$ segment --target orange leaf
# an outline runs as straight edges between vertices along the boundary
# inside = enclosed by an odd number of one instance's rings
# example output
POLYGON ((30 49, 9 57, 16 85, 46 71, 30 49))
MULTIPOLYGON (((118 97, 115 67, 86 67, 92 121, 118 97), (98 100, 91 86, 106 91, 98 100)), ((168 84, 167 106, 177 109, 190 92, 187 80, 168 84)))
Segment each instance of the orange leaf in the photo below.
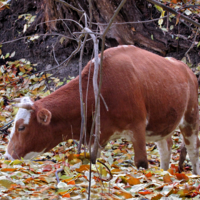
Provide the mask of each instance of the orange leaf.
POLYGON ((130 193, 122 192, 119 194, 125 197, 125 199, 133 198, 132 197, 132 195, 130 193))
POLYGON ((176 24, 175 24, 176 26, 179 22, 180 17, 180 13, 178 13, 178 15, 176 17, 176 24))
POLYGON ((176 166, 173 164, 171 164, 171 166, 168 170, 169 173, 173 175, 178 172, 179 172, 178 166, 176 166))
POLYGON ((117 173, 122 171, 119 169, 113 169, 112 168, 111 173, 117 173))
POLYGON ((62 180, 64 182, 68 182, 72 180, 74 178, 72 177, 62 180))
POLYGON ((4 168, 2 169, 1 170, 1 171, 6 172, 13 172, 17 170, 14 168, 4 168))
POLYGON ((148 178, 152 176, 152 174, 153 173, 149 172, 148 173, 144 175, 148 178))
POLYGON ((71 185, 75 185, 75 181, 73 180, 70 181, 66 184, 71 185))
POLYGON ((148 190, 144 190, 146 191, 142 191, 138 192, 139 194, 144 195, 151 194, 152 192, 148 190))
POLYGON ((34 179, 31 177, 30 177, 26 179, 25 178, 24 183, 28 183, 32 180, 34 179))
POLYGON ((49 190, 50 188, 50 186, 46 186, 48 187, 42 188, 40 191, 39 189, 39 193, 43 193, 45 190, 49 190))
POLYGON ((57 170, 56 169, 51 171, 50 171, 45 174, 46 176, 50 176, 49 175, 56 172, 57 170))
POLYGON ((140 180, 137 178, 135 178, 129 175, 130 176, 126 175, 130 178, 127 179, 127 183, 130 183, 128 184, 133 185, 140 184, 140 180))
POLYGON ((42 170, 44 172, 48 172, 52 170, 52 165, 45 165, 42 170))
POLYGON ((66 197, 70 198, 70 193, 67 193, 62 196, 62 197, 66 197))
POLYGON ((184 180, 188 181, 189 179, 189 177, 182 173, 180 174, 181 173, 176 173, 175 176, 176 176, 178 180, 184 180))
POLYGON ((61 192, 58 193, 61 195, 63 196, 61 197, 68 197, 69 198, 70 197, 70 193, 68 193, 65 191, 61 192))
POLYGON ((80 168, 76 169, 76 171, 80 173, 84 171, 88 171, 90 168, 90 166, 88 165, 81 165, 80 168))
POLYGON ((171 178, 169 174, 167 174, 163 176, 163 179, 164 183, 170 183, 168 184, 172 183, 172 182, 171 178))
POLYGON ((176 4, 177 2, 177 0, 171 0, 172 3, 176 4))
POLYGON ((81 155, 77 154, 70 154, 68 157, 68 161, 70 161, 74 159, 79 157, 81 155))

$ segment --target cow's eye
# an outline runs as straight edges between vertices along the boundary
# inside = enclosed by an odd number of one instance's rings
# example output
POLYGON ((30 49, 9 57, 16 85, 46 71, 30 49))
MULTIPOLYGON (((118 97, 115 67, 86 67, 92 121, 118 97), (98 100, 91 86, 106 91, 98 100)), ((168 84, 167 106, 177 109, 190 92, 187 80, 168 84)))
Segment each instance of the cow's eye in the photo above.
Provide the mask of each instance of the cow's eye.
POLYGON ((25 128, 25 126, 19 126, 18 129, 18 131, 23 131, 25 128))

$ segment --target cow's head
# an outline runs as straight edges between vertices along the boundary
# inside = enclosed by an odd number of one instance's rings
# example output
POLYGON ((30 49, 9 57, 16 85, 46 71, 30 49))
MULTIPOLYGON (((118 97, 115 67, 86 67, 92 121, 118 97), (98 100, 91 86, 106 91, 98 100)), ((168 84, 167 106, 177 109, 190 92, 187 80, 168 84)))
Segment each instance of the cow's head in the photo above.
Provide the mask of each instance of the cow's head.
POLYGON ((25 158, 26 159, 30 159, 48 150, 53 147, 49 141, 52 141, 52 137, 50 125, 51 119, 51 112, 48 110, 31 101, 30 97, 24 97, 19 100, 20 103, 13 105, 20 108, 19 109, 14 121, 14 125, 11 132, 10 138, 7 149, 5 155, 5 159, 11 159, 9 160, 25 158))

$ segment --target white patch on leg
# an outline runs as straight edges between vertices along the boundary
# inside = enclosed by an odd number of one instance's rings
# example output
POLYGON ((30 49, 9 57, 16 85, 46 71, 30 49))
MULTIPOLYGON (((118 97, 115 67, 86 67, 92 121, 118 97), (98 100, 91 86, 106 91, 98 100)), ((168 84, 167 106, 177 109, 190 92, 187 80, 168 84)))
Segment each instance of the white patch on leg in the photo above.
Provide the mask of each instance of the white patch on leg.
MULTIPOLYGON (((15 118, 13 127, 11 131, 10 138, 10 140, 15 132, 15 127, 16 121, 20 120, 18 119, 22 119, 24 120, 24 124, 29 124, 30 119, 31 115, 31 110, 28 110, 23 108, 19 108, 19 109, 15 118)), ((29 97, 24 97, 21 99, 21 103, 28 103, 32 105, 33 105, 33 103, 29 97)))
POLYGON ((157 142, 156 143, 159 151, 160 157, 160 168, 165 169, 163 170, 167 170, 169 168, 169 164, 171 155, 171 148, 169 151, 168 146, 166 139, 165 139, 157 142))
POLYGON ((190 160, 192 164, 193 170, 192 172, 195 174, 196 174, 200 175, 199 162, 199 151, 198 153, 199 149, 197 147, 197 136, 194 134, 189 137, 185 137, 187 141, 188 140, 191 143, 188 145, 185 144, 187 149, 187 151, 189 155, 190 160))

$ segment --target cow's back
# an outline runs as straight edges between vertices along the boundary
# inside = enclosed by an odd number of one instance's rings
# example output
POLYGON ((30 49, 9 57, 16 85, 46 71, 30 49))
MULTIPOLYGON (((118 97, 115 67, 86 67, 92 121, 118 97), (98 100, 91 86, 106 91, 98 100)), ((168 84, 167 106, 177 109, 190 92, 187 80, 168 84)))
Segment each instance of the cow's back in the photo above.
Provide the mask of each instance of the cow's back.
MULTIPOLYGON (((156 141, 166 136, 174 130, 178 126, 186 111, 189 104, 193 107, 197 107, 197 83, 196 78, 192 72, 184 63, 172 58, 165 58, 133 46, 120 46, 115 48, 109 49, 104 52, 104 57, 102 75, 102 84, 101 93, 105 101, 104 104, 101 100, 101 116, 102 132, 106 132, 104 139, 109 137, 112 132, 122 132, 128 129, 135 124, 142 124, 146 126, 146 140, 156 141), (106 103, 109 111, 106 110, 105 104, 106 103)), ((86 73, 91 63, 89 62, 83 74, 86 73)), ((93 70, 93 62, 91 68, 93 70)))

